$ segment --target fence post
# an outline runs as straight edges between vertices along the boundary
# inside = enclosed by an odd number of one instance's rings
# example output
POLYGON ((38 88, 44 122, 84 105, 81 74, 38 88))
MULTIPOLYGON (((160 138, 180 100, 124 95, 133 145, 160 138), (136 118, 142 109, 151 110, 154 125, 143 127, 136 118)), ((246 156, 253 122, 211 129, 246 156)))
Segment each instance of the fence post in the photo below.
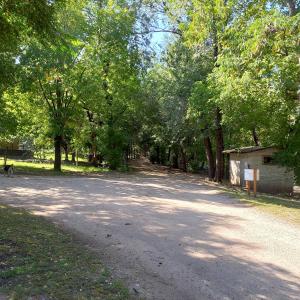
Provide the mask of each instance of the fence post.
POLYGON ((256 197, 257 189, 257 169, 255 168, 254 167, 253 174, 254 172, 253 177, 253 185, 254 197, 256 197))

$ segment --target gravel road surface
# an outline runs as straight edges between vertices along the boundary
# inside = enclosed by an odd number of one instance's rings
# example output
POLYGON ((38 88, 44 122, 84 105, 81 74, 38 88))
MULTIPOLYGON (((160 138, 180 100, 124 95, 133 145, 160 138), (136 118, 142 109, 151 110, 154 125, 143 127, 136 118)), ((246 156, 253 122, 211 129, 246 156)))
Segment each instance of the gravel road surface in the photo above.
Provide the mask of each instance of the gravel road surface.
POLYGON ((96 251, 114 275, 124 281, 138 298, 160 300, 253 299, 300 299, 300 227, 285 222, 249 206, 238 202, 218 189, 192 177, 164 172, 138 172, 130 175, 115 173, 92 177, 59 177, 17 176, 10 178, 0 177, 0 202, 25 208, 51 219, 77 234, 88 246, 96 251))

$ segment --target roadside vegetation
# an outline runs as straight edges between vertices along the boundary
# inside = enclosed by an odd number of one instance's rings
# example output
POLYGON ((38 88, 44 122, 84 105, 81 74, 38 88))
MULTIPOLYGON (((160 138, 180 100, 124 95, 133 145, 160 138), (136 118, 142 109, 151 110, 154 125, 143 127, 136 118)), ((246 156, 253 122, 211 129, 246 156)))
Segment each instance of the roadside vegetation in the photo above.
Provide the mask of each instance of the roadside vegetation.
POLYGON ((276 146, 280 150, 275 161, 295 171, 295 175, 300 175, 300 157, 299 62, 299 0, 277 0, 265 1, 235 0, 229 1, 209 0, 139 0, 125 1, 59 0, 47 1, 3 0, 0 8, 3 18, 0 25, 1 44, 0 49, 0 148, 13 150, 11 145, 34 152, 35 157, 42 157, 45 152, 54 150, 53 167, 57 172, 63 171, 62 160, 74 159, 79 154, 94 166, 105 164, 112 170, 128 169, 128 160, 139 152, 148 156, 152 162, 195 172, 207 170, 211 180, 223 182, 226 162, 222 150, 250 146, 276 146), (168 34, 158 55, 153 35, 158 32, 168 34))
POLYGON ((19 175, 78 175, 86 175, 99 174, 107 172, 109 168, 96 167, 85 162, 81 162, 77 165, 70 163, 62 163, 61 167, 61 171, 58 172, 53 169, 53 162, 41 162, 37 160, 35 161, 26 161, 9 159, 6 164, 14 164, 14 174, 19 175))
POLYGON ((240 201, 256 207, 261 210, 265 212, 276 216, 290 223, 300 225, 300 202, 298 198, 274 196, 258 193, 257 197, 249 196, 246 192, 239 189, 234 189, 225 187, 221 187, 226 193, 236 198, 240 201))
MULTIPOLYGON (((300 151, 299 52, 300 0, 164 0, 31 0, 0 0, 0 155, 9 158, 5 163, 15 165, 17 174, 51 175, 100 174, 108 170, 129 170, 129 160, 141 154, 148 157, 152 163, 208 175, 210 181, 224 182, 226 166, 223 150, 248 146, 275 146, 280 150, 274 161, 292 170, 300 182, 300 151), (160 43, 164 46, 157 51, 155 33, 169 35, 160 43), (32 161, 10 160, 16 157, 33 157, 32 161)), ((28 213, 3 206, 1 210, 1 278, 0 287, 17 299, 38 295, 59 299, 120 299, 127 293, 117 285, 110 282, 100 263, 83 249, 73 243, 72 238, 44 220, 28 213)), ((251 201, 240 195, 240 199, 298 221, 299 205, 292 201, 261 197, 251 201)))
POLYGON ((78 299, 105 299, 107 300, 128 299, 128 291, 121 283, 112 280, 107 271, 97 256, 85 248, 69 234, 65 232, 57 226, 53 224, 41 217, 35 216, 26 211, 1 205, 0 212, 0 292, 12 299, 20 300, 23 299, 59 299, 63 300, 78 299))

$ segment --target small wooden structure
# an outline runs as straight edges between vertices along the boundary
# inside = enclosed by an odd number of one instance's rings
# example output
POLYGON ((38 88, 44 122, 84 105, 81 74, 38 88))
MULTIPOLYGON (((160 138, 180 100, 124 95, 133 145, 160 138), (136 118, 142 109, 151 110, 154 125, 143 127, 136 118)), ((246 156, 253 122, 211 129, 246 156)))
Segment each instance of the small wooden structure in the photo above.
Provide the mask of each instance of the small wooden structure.
POLYGON ((17 139, 11 142, 0 141, 0 156, 2 156, 6 158, 19 158, 26 159, 33 158, 34 153, 30 150, 25 149, 24 145, 21 145, 19 141, 17 139))
POLYGON ((15 150, 19 150, 20 148, 20 144, 18 140, 16 139, 10 142, 2 141, 0 139, 0 149, 12 151, 15 150))
POLYGON ((244 177, 244 169, 257 169, 259 172, 259 180, 257 183, 257 192, 276 193, 292 193, 294 184, 294 173, 286 168, 274 162, 274 155, 279 149, 275 147, 264 147, 257 146, 253 147, 246 147, 238 149, 227 150, 223 153, 229 155, 229 172, 230 182, 232 185, 244 187, 246 184, 244 177))

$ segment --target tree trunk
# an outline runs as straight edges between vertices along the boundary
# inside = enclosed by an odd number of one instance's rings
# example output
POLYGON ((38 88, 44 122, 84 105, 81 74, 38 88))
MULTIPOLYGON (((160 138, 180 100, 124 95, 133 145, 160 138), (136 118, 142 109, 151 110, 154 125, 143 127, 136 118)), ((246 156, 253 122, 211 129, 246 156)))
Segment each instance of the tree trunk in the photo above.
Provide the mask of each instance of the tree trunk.
POLYGON ((54 141, 55 154, 54 169, 56 171, 61 172, 61 152, 62 140, 62 136, 55 136, 54 141))
POLYGON ((160 155, 160 148, 158 145, 156 148, 157 163, 157 164, 161 164, 160 155))
POLYGON ((169 165, 171 166, 171 164, 172 164, 170 160, 171 158, 171 147, 168 147, 168 154, 167 158, 168 156, 167 160, 169 165))
POLYGON ((217 108, 216 111, 215 121, 216 123, 216 164, 215 181, 217 182, 221 182, 224 176, 224 156, 223 152, 224 150, 224 146, 223 131, 221 123, 222 119, 222 114, 220 108, 217 108))
POLYGON ((69 148, 67 144, 65 144, 64 147, 65 157, 65 161, 68 162, 69 162, 69 148))
POLYGON ((75 163, 76 161, 76 153, 74 150, 72 153, 72 163, 75 163))
POLYGON ((176 148, 174 150, 174 154, 172 158, 172 166, 173 168, 178 169, 178 152, 176 148))
POLYGON ((200 166, 200 170, 202 171, 204 169, 205 163, 204 161, 203 161, 200 166))
POLYGON ((287 4, 289 11, 289 16, 293 16, 295 15, 297 11, 296 9, 296 5, 294 0, 287 0, 287 4))
POLYGON ((7 146, 5 151, 4 158, 4 166, 8 165, 7 164, 7 154, 8 150, 7 146))
MULTIPOLYGON (((224 157, 223 153, 224 149, 224 143, 223 130, 221 122, 222 120, 222 115, 220 107, 216 107, 215 117, 216 133, 216 162, 215 181, 217 182, 221 182, 224 176, 224 157)), ((218 38, 218 33, 216 23, 215 15, 213 15, 213 18, 212 22, 213 26, 212 31, 213 42, 214 44, 213 48, 213 52, 215 64, 216 67, 219 67, 219 64, 217 63, 219 55, 220 50, 220 46, 218 38)))
POLYGON ((212 148, 211 141, 209 136, 205 136, 203 140, 205 149, 208 166, 208 175, 210 180, 213 180, 215 175, 215 162, 212 148))
POLYGON ((97 154, 96 156, 97 151, 96 138, 96 133, 93 131, 91 134, 91 143, 92 159, 91 161, 94 166, 97 166, 97 154))
POLYGON ((187 172, 187 162, 186 153, 184 151, 183 147, 180 147, 182 162, 182 170, 185 172, 187 172))
POLYGON ((259 146, 260 144, 258 136, 255 128, 252 129, 252 134, 253 140, 256 146, 259 146))

